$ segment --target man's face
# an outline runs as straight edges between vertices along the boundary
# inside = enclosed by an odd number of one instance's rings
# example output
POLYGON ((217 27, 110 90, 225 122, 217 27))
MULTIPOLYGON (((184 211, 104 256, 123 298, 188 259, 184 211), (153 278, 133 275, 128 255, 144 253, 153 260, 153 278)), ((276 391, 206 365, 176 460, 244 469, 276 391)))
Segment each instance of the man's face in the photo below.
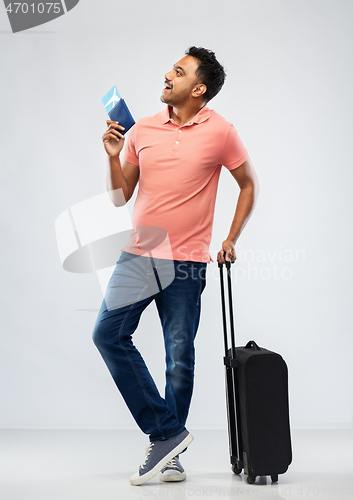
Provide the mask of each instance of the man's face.
POLYGON ((199 62, 197 59, 191 56, 186 56, 173 65, 173 69, 169 72, 165 74, 165 85, 161 97, 161 101, 175 107, 179 106, 185 103, 191 96, 192 91, 198 82, 198 77, 195 75, 198 68, 199 62))

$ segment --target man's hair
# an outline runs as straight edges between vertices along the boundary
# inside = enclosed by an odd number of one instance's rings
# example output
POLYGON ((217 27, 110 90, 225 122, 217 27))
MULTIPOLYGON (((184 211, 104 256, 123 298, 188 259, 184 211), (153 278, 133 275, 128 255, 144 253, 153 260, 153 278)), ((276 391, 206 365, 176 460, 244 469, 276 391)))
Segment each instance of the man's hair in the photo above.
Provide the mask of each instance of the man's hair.
POLYGON ((191 56, 199 60, 199 65, 196 74, 202 84, 206 85, 207 89, 203 97, 207 102, 213 98, 221 89, 224 83, 226 75, 224 68, 217 60, 214 52, 206 48, 192 46, 186 51, 186 55, 191 56))

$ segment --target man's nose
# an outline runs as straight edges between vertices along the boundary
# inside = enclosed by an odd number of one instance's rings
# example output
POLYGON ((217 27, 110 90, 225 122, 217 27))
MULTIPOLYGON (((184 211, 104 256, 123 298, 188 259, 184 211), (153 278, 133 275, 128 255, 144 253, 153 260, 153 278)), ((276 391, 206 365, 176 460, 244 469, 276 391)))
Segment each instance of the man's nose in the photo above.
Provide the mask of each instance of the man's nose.
POLYGON ((169 71, 169 72, 165 74, 165 79, 169 81, 172 79, 172 71, 169 71))

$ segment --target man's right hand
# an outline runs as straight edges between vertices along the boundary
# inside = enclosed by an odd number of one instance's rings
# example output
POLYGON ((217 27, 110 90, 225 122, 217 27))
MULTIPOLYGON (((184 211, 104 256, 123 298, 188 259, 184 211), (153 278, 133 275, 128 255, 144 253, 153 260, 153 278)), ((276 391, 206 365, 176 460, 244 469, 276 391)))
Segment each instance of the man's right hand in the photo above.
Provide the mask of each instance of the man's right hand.
POLYGON ((123 148, 125 137, 117 130, 126 130, 117 122, 109 120, 106 121, 108 128, 104 134, 103 134, 102 138, 104 145, 106 151, 109 156, 118 156, 123 148))

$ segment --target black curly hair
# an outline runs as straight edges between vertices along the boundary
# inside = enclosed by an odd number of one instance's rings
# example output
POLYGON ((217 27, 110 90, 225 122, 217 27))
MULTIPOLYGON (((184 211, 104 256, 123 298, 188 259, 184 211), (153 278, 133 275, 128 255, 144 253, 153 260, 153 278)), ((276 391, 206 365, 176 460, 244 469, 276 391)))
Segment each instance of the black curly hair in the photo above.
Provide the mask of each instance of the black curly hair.
POLYGON ((199 60, 199 65, 196 74, 200 80, 207 88, 204 98, 207 102, 213 98, 221 89, 224 83, 226 75, 224 68, 217 60, 214 52, 208 49, 201 47, 191 46, 184 54, 194 57, 199 60))

